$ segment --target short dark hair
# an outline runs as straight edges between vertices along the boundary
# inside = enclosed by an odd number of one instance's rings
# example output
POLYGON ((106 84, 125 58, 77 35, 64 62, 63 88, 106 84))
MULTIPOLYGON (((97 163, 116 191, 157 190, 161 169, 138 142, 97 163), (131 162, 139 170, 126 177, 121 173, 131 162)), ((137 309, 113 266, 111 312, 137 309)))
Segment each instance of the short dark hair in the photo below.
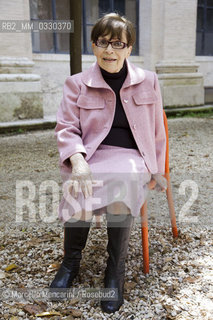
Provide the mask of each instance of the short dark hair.
POLYGON ((102 36, 110 35, 110 40, 114 38, 121 40, 122 35, 123 31, 125 31, 127 39, 127 45, 128 47, 133 45, 135 41, 136 36, 135 34, 135 30, 132 23, 124 17, 116 13, 109 13, 100 18, 93 27, 91 33, 91 41, 95 43, 101 35, 102 36))

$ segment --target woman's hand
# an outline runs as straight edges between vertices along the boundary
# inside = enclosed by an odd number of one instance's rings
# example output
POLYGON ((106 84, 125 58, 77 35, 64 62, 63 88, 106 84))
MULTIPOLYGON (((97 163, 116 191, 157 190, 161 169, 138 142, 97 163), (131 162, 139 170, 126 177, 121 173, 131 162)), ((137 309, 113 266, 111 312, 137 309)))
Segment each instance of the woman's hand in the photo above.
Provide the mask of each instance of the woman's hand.
POLYGON ((154 189, 158 191, 165 191, 167 188, 167 182, 166 178, 164 178, 161 174, 157 173, 158 174, 153 174, 151 180, 148 184, 148 188, 151 190, 152 189, 154 189))
POLYGON ((72 166, 72 173, 71 178, 72 182, 70 187, 69 189, 70 193, 74 193, 73 194, 76 199, 80 190, 81 189, 85 198, 87 198, 92 195, 92 176, 90 168, 88 164, 81 153, 77 153, 70 157, 70 161, 72 166))

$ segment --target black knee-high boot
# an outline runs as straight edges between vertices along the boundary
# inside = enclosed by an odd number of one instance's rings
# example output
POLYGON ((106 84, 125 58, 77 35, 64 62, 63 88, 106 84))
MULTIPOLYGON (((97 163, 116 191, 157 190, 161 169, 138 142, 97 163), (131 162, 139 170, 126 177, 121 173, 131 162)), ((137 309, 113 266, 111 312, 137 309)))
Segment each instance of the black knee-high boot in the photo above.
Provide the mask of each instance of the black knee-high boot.
POLYGON ((101 302, 101 307, 103 311, 108 313, 112 313, 118 310, 123 303, 124 282, 125 276, 125 264, 132 224, 133 224, 133 218, 131 214, 125 215, 117 215, 107 214, 107 222, 108 244, 107 249, 109 256, 107 262, 107 267, 105 271, 105 275, 104 282, 105 288, 113 289, 117 289, 118 299, 113 301, 103 300, 101 302), (119 220, 121 222, 115 222, 119 220))
POLYGON ((53 281, 50 286, 50 288, 69 288, 72 284, 74 278, 78 275, 80 266, 80 261, 82 257, 81 253, 84 248, 86 244, 87 239, 90 227, 90 221, 84 221, 78 220, 80 221, 69 223, 65 223, 64 228, 64 256, 63 261, 53 281))

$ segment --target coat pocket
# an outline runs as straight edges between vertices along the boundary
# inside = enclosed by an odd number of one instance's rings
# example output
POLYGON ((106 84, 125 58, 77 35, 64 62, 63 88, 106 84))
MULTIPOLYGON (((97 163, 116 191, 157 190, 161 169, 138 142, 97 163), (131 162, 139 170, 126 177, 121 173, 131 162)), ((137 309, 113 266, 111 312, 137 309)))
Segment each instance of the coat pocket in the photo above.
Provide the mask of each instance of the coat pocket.
POLYGON ((157 102, 157 97, 154 91, 147 91, 143 92, 140 92, 133 95, 133 99, 136 105, 144 105, 153 104, 157 102))
POLYGON ((82 95, 80 95, 77 101, 77 106, 84 109, 103 109, 104 107, 104 99, 103 99, 99 97, 89 97, 82 95))

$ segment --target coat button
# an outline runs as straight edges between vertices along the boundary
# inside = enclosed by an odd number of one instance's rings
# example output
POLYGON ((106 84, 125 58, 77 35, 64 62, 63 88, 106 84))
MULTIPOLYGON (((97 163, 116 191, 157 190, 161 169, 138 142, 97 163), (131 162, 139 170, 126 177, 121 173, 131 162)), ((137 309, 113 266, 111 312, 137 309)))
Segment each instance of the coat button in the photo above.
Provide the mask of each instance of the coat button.
POLYGON ((128 100, 126 99, 123 100, 124 103, 128 103, 128 100))
POLYGON ((136 124, 134 124, 133 127, 134 131, 136 128, 136 124))

